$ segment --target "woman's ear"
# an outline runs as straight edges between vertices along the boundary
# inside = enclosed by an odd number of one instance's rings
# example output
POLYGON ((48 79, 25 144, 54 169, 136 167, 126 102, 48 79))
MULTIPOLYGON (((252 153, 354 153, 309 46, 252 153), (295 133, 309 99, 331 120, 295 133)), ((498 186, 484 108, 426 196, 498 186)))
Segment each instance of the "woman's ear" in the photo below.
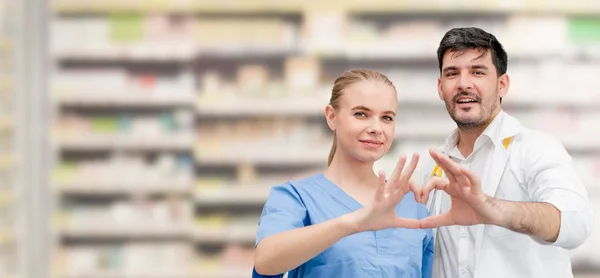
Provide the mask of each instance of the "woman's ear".
POLYGON ((336 115, 335 114, 335 110, 332 105, 330 105, 330 104, 326 106, 325 111, 325 115, 327 122, 328 125, 331 130, 334 131, 336 130, 335 119, 336 115))

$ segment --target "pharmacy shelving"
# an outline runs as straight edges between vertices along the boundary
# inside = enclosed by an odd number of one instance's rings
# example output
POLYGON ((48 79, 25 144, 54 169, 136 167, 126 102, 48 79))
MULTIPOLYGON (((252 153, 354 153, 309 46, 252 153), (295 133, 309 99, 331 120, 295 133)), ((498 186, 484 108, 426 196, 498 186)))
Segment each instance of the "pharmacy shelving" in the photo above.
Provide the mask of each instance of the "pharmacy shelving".
MULTIPOLYGON (((600 158, 600 146, 590 128, 596 123, 594 111, 600 107, 600 94, 593 89, 600 70, 600 24, 593 19, 600 16, 600 5, 590 2, 554 2, 542 6, 536 1, 484 4, 474 1, 443 2, 437 1, 305 1, 206 1, 176 0, 92 1, 54 0, 50 6, 53 12, 49 55, 56 64, 52 88, 53 105, 59 115, 52 146, 61 151, 53 177, 53 189, 68 209, 56 222, 69 223, 71 218, 108 217, 102 208, 85 207, 100 202, 121 217, 143 214, 145 201, 152 207, 159 198, 174 198, 186 204, 183 214, 189 217, 180 231, 124 227, 96 229, 94 225, 65 225, 58 231, 78 244, 59 246, 60 253, 78 249, 78 245, 101 240, 142 240, 151 247, 168 237, 179 236, 192 257, 185 267, 190 277, 248 277, 258 216, 271 186, 324 169, 332 139, 323 117, 334 77, 353 67, 367 67, 383 71, 394 81, 400 98, 394 152, 421 150, 441 143, 454 127, 436 93, 437 63, 434 49, 444 31, 455 25, 477 25, 496 33, 509 52, 511 89, 502 106, 509 112, 522 115, 527 125, 556 135, 573 155, 589 186, 591 195, 597 195, 594 162, 600 158), (183 128, 175 130, 163 122, 178 122, 183 128), (151 114, 164 115, 154 123, 146 118, 151 114), (224 267, 230 261, 243 263, 237 267, 224 267), (186 114, 165 116, 166 110, 186 114), (568 116, 570 110, 577 110, 577 116, 568 116), (141 123, 134 123, 137 117, 145 117, 141 123), (169 156, 152 162, 160 154, 169 156), (573 129, 560 128, 558 122, 573 129)), ((130 277, 135 274, 98 268, 82 269, 85 277, 130 277)), ((130 250, 133 257, 154 253, 143 248, 130 250)), ((86 250, 101 259, 97 246, 86 250)), ((66 268, 86 268, 84 263, 66 268)))
POLYGON ((18 69, 21 64, 15 64, 14 59, 17 54, 17 48, 22 44, 16 32, 10 32, 20 19, 12 13, 19 5, 9 1, 0 1, 0 59, 1 63, 0 68, 0 277, 20 278, 24 276, 23 267, 26 248, 24 236, 20 233, 23 229, 23 222, 26 216, 26 212, 21 205, 20 182, 19 168, 24 164, 20 163, 21 153, 17 143, 21 129, 19 123, 21 107, 18 98, 18 83, 21 76, 18 69))

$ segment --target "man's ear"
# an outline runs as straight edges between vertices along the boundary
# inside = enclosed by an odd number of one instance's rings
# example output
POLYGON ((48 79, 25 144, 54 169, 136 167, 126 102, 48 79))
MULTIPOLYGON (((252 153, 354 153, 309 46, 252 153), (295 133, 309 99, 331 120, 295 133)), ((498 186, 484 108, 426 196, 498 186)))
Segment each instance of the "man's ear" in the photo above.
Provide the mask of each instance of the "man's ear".
POLYGON ((325 111, 325 115, 327 122, 328 125, 331 130, 334 131, 336 130, 335 120, 336 114, 335 115, 335 110, 332 105, 330 105, 330 104, 326 106, 325 111))
POLYGON ((499 78, 498 83, 498 96, 501 98, 505 97, 508 92, 508 91, 510 84, 510 79, 508 75, 508 74, 505 73, 499 78))
POLYGON ((437 83, 438 95, 440 99, 440 100, 444 101, 442 92, 441 87, 441 77, 437 79, 438 82, 437 83))

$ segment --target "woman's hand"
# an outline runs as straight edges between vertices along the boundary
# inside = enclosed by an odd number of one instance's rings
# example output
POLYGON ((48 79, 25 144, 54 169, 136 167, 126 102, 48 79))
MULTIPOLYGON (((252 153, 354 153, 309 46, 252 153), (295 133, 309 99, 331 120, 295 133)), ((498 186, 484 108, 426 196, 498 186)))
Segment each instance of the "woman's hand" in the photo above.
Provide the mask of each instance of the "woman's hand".
POLYGON ((417 165, 419 158, 418 153, 415 153, 409 166, 403 171, 404 166, 406 162, 406 157, 402 155, 392 174, 391 178, 386 182, 384 171, 379 171, 379 184, 372 202, 361 209, 348 215, 348 220, 355 228, 357 232, 376 230, 380 230, 390 228, 412 228, 416 229, 420 228, 420 221, 416 219, 399 218, 396 213, 396 208, 398 204, 408 192, 417 188, 410 179, 417 165))

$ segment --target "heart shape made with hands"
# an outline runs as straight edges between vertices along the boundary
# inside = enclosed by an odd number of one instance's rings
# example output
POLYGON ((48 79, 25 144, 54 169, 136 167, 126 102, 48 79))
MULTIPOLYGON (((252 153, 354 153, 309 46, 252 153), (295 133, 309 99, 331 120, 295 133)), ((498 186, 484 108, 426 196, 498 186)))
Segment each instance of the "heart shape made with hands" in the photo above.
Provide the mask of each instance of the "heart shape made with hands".
POLYGON ((432 149, 428 152, 446 174, 447 179, 433 177, 422 187, 417 186, 411 179, 419 159, 419 154, 415 153, 409 166, 405 170, 406 156, 402 155, 389 180, 385 178, 383 171, 379 171, 379 183, 372 203, 363 210, 358 211, 354 219, 358 230, 362 231, 369 230, 376 230, 388 228, 408 228, 415 229, 436 228, 444 226, 460 225, 492 224, 497 222, 503 216, 489 204, 491 199, 482 192, 479 178, 472 172, 456 163, 446 156, 432 149), (452 204, 450 210, 440 215, 432 215, 419 220, 407 218, 398 217, 395 210, 397 205, 409 191, 412 191, 417 202, 426 204, 433 189, 443 190, 450 196, 452 204))
POLYGON ((480 179, 471 171, 456 163, 446 156, 431 148, 429 152, 431 156, 442 170, 446 173, 447 179, 435 176, 429 179, 423 187, 411 186, 411 190, 414 193, 416 201, 425 204, 428 202, 430 192, 434 189, 442 190, 450 196, 452 204, 450 210, 442 214, 429 216, 420 220, 420 228, 436 228, 444 226, 459 225, 470 225, 496 223, 501 217, 500 213, 492 208, 489 202, 490 198, 482 192, 480 179))

